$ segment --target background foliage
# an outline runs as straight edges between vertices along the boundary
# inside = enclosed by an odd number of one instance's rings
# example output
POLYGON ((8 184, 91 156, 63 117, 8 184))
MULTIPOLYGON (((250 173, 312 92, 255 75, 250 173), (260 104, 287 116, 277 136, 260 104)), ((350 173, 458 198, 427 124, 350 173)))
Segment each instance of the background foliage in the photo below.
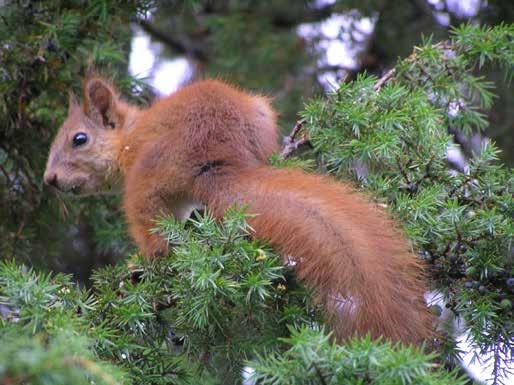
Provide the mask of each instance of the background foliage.
POLYGON ((512 162, 512 89, 510 85, 514 63, 514 25, 486 26, 514 20, 514 8, 509 2, 491 1, 470 21, 477 26, 458 27, 448 39, 448 29, 435 21, 437 12, 447 14, 452 25, 465 20, 445 2, 364 2, 342 1, 324 3, 277 1, 50 1, 41 2, 5 1, 0 11, 0 259, 6 260, 0 267, 0 333, 4 342, 0 348, 0 383, 205 383, 238 382, 245 364, 256 369, 255 378, 264 383, 382 383, 458 383, 453 374, 434 369, 434 361, 449 369, 459 366, 455 340, 465 328, 478 353, 492 353, 494 382, 501 383, 503 370, 512 367, 514 281, 512 171, 497 160, 512 162), (220 76, 255 91, 274 95, 284 131, 290 130, 304 101, 308 102, 300 114, 314 150, 286 161, 353 180, 396 213, 423 259, 428 263, 438 304, 432 308, 447 320, 436 358, 413 349, 361 340, 337 347, 326 338, 318 312, 308 301, 308 294, 267 246, 249 241, 243 213, 235 210, 218 226, 206 215, 184 226, 163 218, 159 228, 179 245, 167 259, 146 263, 136 255, 124 263, 92 272, 93 267, 121 259, 132 251, 115 197, 78 200, 50 193, 40 183, 50 142, 65 114, 69 90, 80 92, 80 78, 91 68, 111 76, 125 96, 135 103, 148 104, 155 91, 126 73, 131 36, 136 24, 167 47, 163 55, 187 57, 195 67, 195 77, 220 76), (310 40, 297 34, 297 27, 347 12, 352 21, 336 38, 353 40, 357 21, 365 15, 375 20, 375 28, 353 68, 326 68, 320 48, 321 35, 310 40), (310 99, 325 92, 321 75, 331 70, 342 83, 326 95, 310 99), (448 165, 448 145, 459 144, 468 159, 448 165), (505 151, 501 153, 492 141, 470 141, 479 131, 498 138, 505 151), (73 273, 73 277, 36 272, 27 267, 73 273))
MULTIPOLYGON (((68 91, 79 91, 81 75, 94 65, 118 76, 117 82, 126 95, 135 95, 136 100, 144 101, 138 93, 132 93, 136 84, 126 75, 127 55, 130 45, 129 19, 144 11, 146 2, 127 3, 123 8, 112 2, 60 1, 32 2, 9 2, 0 8, 0 40, 2 44, 0 51, 0 94, 0 128, 0 245, 4 258, 13 256, 66 271, 73 270, 80 280, 86 280, 95 261, 105 260, 108 255, 102 255, 102 247, 95 249, 95 234, 99 234, 107 226, 111 232, 121 226, 111 224, 121 215, 112 199, 94 199, 87 202, 70 202, 64 197, 56 197, 44 190, 41 182, 49 146, 53 136, 66 114, 68 91)), ((114 235, 118 237, 125 232, 121 229, 114 235)))

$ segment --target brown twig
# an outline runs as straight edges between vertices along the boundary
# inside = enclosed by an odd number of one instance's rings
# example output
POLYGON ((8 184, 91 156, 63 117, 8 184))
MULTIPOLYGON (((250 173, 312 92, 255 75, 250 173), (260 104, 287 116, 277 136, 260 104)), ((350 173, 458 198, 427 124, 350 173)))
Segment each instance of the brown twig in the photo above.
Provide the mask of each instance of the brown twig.
POLYGON ((291 156, 301 148, 306 147, 312 148, 312 145, 308 136, 306 132, 302 132, 299 138, 296 138, 302 129, 305 119, 299 119, 296 123, 291 132, 288 136, 284 137, 284 145, 280 155, 281 159, 285 159, 291 156))
POLYGON ((303 127, 303 125, 305 121, 305 119, 301 119, 297 121, 291 132, 289 136, 292 139, 290 140, 294 140, 303 127))
POLYGON ((376 91, 379 91, 383 85, 391 79, 394 75, 396 71, 395 72, 395 68, 392 68, 383 75, 376 83, 373 88, 375 92, 376 91))

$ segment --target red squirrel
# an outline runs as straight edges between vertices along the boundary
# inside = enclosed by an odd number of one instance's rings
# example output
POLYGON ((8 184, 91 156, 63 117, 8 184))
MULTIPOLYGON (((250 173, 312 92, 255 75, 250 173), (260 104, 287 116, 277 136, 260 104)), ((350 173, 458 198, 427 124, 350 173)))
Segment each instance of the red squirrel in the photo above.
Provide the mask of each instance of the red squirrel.
POLYGON ((325 305, 327 317, 339 339, 370 333, 372 337, 383 336, 390 340, 417 344, 432 335, 432 318, 423 298, 426 288, 421 261, 410 250, 409 244, 387 212, 345 183, 294 169, 278 169, 267 164, 268 157, 279 149, 276 114, 266 97, 248 94, 218 80, 205 80, 188 85, 146 109, 140 109, 124 102, 111 84, 99 76, 85 80, 82 105, 71 96, 68 115, 52 144, 43 181, 61 190, 83 195, 122 191, 124 209, 131 234, 143 254, 152 257, 167 253, 169 245, 161 235, 151 232, 157 216, 166 213, 182 220, 188 218, 194 208, 206 207, 219 219, 231 205, 246 205, 253 216, 248 220, 256 238, 267 241, 278 253, 294 260, 297 276, 313 289, 316 301, 325 305))

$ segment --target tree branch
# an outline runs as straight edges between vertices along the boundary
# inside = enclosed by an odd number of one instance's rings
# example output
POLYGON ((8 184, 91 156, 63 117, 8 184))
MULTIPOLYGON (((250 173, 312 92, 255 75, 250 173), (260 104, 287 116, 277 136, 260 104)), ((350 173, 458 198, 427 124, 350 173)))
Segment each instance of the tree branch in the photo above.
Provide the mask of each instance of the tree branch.
POLYGON ((383 85, 389 81, 395 74, 395 68, 392 68, 383 75, 377 82, 373 87, 375 91, 379 91, 383 85))
POLYGON ((262 14, 262 17, 269 17, 272 19, 272 23, 275 27, 284 28, 289 28, 299 25, 297 24, 317 22, 326 19, 336 12, 342 12, 341 6, 336 3, 317 8, 305 9, 304 12, 299 13, 277 12, 271 12, 267 15, 262 14))
POLYGON ((205 50, 195 45, 174 38, 169 34, 162 31, 157 28, 151 23, 145 20, 138 20, 138 24, 140 25, 142 29, 153 37, 169 47, 173 50, 186 55, 194 58, 201 62, 207 62, 208 58, 205 50))
POLYGON ((280 154, 281 158, 285 159, 291 156, 301 148, 307 147, 312 148, 312 145, 308 137, 307 133, 303 132, 300 137, 301 138, 296 139, 297 135, 299 134, 302 129, 305 119, 302 119, 297 121, 291 132, 288 136, 284 137, 284 146, 280 154))
MULTIPOLYGON (((313 148, 312 144, 307 134, 304 131, 300 137, 301 138, 296 139, 296 138, 301 130, 305 119, 302 119, 297 121, 291 132, 288 136, 284 137, 284 145, 280 155, 281 159, 285 159, 291 156, 295 153, 301 148, 306 147, 313 148)), ((378 92, 384 84, 388 82, 395 74, 395 68, 393 68, 388 71, 378 80, 374 86, 374 90, 378 92)), ((408 180, 405 173, 404 177, 408 180)))

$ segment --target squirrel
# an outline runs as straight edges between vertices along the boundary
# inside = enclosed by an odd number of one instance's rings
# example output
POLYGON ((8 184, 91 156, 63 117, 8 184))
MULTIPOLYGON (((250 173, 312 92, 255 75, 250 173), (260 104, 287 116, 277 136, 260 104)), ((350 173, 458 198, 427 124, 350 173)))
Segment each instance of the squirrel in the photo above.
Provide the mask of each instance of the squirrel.
POLYGON ((43 180, 59 190, 79 195, 122 192, 124 210, 131 234, 144 256, 153 257, 168 253, 168 242, 160 235, 151 231, 157 216, 167 213, 180 220, 186 220, 194 209, 206 207, 218 219, 231 205, 246 205, 251 216, 248 220, 256 238, 267 241, 281 255, 293 259, 297 275, 313 291, 315 300, 324 305, 327 318, 339 340, 368 333, 374 338, 381 337, 410 344, 419 344, 433 334, 432 317, 424 300, 426 289, 423 265, 411 250, 408 242, 390 215, 349 184, 296 169, 280 169, 268 165, 268 158, 279 149, 279 137, 276 120, 277 116, 267 97, 249 94, 219 80, 205 80, 193 83, 143 109, 124 102, 110 82, 98 76, 92 76, 84 81, 82 105, 70 94, 68 115, 52 143, 43 180))

